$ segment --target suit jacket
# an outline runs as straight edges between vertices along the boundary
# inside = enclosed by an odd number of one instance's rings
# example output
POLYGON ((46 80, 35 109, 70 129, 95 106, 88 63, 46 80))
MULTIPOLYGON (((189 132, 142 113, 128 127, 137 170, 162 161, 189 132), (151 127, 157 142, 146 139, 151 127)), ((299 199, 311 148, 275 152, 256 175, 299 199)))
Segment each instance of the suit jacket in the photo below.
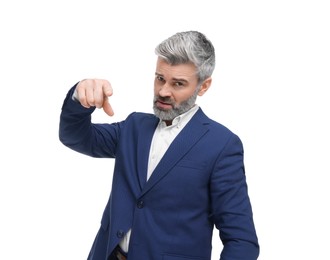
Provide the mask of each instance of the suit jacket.
POLYGON ((59 136, 62 143, 72 149, 89 156, 115 158, 115 163, 111 193, 103 214, 100 227, 88 257, 89 260, 106 260, 116 246, 125 235, 128 230, 132 229, 128 256, 129 260, 166 260, 211 259, 212 235, 214 226, 218 229, 223 246, 220 258, 224 260, 256 260, 260 251, 253 221, 252 211, 248 194, 243 161, 243 148, 240 139, 226 127, 210 119, 199 109, 169 147, 148 181, 146 182, 149 151, 154 131, 159 121, 154 115, 143 113, 132 113, 124 121, 111 124, 91 124, 91 115, 95 108, 86 109, 71 99, 73 87, 64 101, 60 118, 59 136))

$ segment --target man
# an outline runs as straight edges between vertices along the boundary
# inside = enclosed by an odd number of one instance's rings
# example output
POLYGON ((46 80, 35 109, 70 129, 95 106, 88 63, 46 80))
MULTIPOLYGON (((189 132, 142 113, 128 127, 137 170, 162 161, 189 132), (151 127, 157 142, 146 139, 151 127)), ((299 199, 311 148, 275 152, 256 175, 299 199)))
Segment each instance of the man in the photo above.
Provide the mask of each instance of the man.
POLYGON ((60 139, 63 144, 76 151, 94 157, 116 158, 111 195, 104 211, 100 227, 88 257, 89 260, 127 259, 132 260, 163 260, 211 259, 212 235, 214 226, 219 230, 223 248, 220 259, 225 260, 256 260, 259 253, 259 247, 253 221, 253 215, 248 195, 243 162, 243 148, 240 139, 226 127, 208 118, 195 103, 197 96, 201 96, 210 88, 212 80, 211 76, 215 66, 215 55, 213 45, 202 33, 195 31, 189 31, 176 34, 156 46, 157 62, 154 84, 154 115, 143 113, 132 113, 122 122, 110 124, 91 124, 91 115, 96 107, 101 108, 109 115, 113 115, 113 111, 108 99, 112 94, 112 88, 108 80, 94 79, 82 80, 70 90, 64 102, 60 119, 60 139))

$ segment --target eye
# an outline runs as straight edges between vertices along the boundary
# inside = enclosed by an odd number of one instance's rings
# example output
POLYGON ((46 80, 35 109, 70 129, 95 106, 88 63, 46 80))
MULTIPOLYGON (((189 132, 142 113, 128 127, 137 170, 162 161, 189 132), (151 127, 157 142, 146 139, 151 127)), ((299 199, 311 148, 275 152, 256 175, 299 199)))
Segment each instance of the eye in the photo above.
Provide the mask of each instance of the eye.
POLYGON ((161 82, 164 82, 165 80, 163 77, 158 75, 157 77, 156 75, 156 79, 161 82))
POLYGON ((175 83, 174 81, 174 86, 179 87, 180 87, 184 86, 183 82, 177 81, 175 83))

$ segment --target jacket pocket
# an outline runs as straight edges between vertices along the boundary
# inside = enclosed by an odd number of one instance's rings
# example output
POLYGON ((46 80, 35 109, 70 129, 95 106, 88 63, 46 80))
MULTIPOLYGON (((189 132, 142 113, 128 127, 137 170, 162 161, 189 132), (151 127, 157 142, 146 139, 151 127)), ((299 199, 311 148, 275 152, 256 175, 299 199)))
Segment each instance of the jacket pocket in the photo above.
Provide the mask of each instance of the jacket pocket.
POLYGON ((170 254, 166 254, 165 256, 164 254, 162 260, 210 260, 210 258, 204 257, 193 256, 179 255, 170 254))
POLYGON ((201 169, 201 170, 205 169, 206 165, 207 164, 203 162, 203 163, 197 161, 187 160, 182 160, 178 162, 176 166, 179 167, 189 168, 196 169, 201 169))

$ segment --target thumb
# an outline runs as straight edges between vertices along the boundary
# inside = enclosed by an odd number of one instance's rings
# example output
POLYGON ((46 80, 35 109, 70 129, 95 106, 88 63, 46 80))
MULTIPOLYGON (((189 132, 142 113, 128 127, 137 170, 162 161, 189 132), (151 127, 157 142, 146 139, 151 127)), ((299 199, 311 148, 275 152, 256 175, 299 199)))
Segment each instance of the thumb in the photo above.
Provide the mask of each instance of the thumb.
POLYGON ((112 96, 113 92, 112 86, 111 86, 110 82, 109 82, 106 80, 104 80, 102 85, 102 89, 104 96, 108 97, 112 96))

